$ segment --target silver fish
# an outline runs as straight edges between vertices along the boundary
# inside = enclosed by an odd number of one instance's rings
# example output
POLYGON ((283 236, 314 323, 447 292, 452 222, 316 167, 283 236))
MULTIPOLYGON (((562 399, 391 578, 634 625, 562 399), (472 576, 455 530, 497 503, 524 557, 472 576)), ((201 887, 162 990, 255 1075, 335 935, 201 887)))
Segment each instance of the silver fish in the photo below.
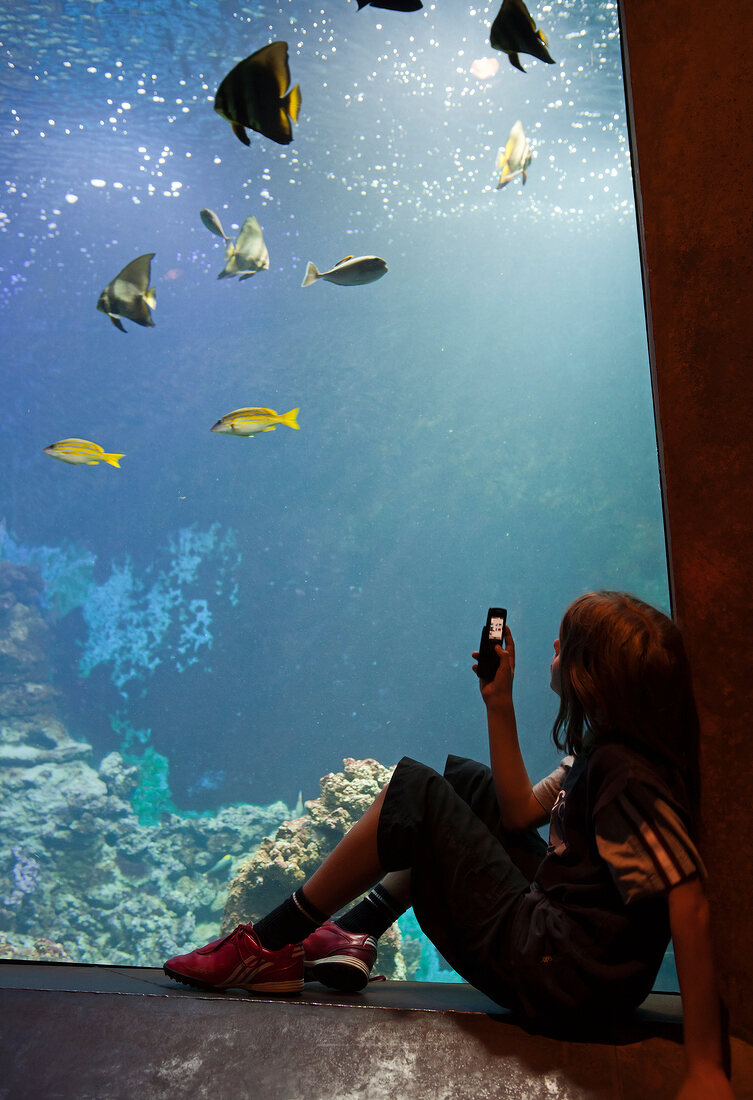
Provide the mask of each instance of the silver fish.
POLYGON ((341 260, 331 269, 325 272, 320 272, 312 262, 308 262, 305 276, 301 285, 305 287, 321 279, 340 285, 348 286, 361 285, 373 282, 382 277, 388 270, 386 262, 378 256, 364 256, 356 257, 348 256, 341 260))
POLYGON ((215 235, 226 241, 230 239, 225 233, 218 216, 211 210, 205 208, 200 211, 200 217, 205 227, 215 235))
POLYGON ((156 305, 156 288, 149 288, 151 263, 154 253, 149 253, 141 256, 130 262, 102 291, 97 302, 97 309, 108 315, 112 323, 123 332, 127 332, 119 318, 125 318, 145 327, 154 327, 154 322, 151 317, 150 309, 154 309, 156 305))
POLYGON ((236 241, 228 243, 225 254, 226 263, 218 278, 226 278, 240 274, 240 282, 251 277, 261 270, 269 269, 269 255, 258 219, 254 216, 248 216, 245 220, 236 241))

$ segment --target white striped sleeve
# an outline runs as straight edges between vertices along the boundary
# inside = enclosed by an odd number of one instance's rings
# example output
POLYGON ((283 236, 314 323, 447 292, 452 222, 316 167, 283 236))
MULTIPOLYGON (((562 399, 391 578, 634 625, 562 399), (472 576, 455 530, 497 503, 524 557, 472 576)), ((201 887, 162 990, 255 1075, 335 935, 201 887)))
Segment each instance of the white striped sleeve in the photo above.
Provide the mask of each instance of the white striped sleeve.
POLYGON ((598 851, 607 864, 623 900, 628 902, 665 893, 685 881, 696 876, 706 879, 707 874, 701 858, 676 810, 648 787, 633 784, 625 788, 595 814, 595 828, 598 851))
POLYGON ((566 756, 554 771, 533 786, 533 794, 546 813, 550 814, 564 781, 574 761, 573 756, 566 756))

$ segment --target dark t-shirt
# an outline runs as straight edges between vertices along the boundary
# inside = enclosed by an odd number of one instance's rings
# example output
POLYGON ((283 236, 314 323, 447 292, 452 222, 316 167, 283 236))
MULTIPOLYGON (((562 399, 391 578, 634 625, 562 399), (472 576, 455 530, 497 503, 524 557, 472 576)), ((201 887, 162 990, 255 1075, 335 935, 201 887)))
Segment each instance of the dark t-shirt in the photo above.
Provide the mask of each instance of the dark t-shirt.
POLYGON ((636 1007, 650 991, 670 937, 666 893, 657 893, 625 903, 608 862, 600 855, 594 819, 628 785, 668 804, 687 822, 688 813, 682 780, 664 772, 640 753, 616 741, 592 748, 588 753, 575 758, 553 808, 549 848, 530 889, 522 898, 511 922, 510 939, 513 984, 524 1010, 533 1016, 560 1016, 573 1011, 600 1016, 623 1013, 636 1007))

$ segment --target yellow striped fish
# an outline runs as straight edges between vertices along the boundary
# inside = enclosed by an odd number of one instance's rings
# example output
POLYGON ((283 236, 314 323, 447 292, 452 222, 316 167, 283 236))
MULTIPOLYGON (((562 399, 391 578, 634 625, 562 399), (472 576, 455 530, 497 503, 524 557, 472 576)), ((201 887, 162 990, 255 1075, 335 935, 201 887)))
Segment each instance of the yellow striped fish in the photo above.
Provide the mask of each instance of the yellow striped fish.
POLYGON ((284 414, 279 414, 275 410, 267 408, 248 407, 235 410, 227 414, 217 421, 210 430, 219 434, 227 434, 241 436, 249 436, 264 432, 274 431, 278 425, 284 425, 298 431, 297 415, 300 408, 295 408, 284 414))
POLYGON ((44 449, 44 453, 60 461, 70 464, 80 464, 95 465, 102 461, 120 469, 119 460, 123 458, 125 454, 106 453, 100 445, 84 439, 68 438, 49 445, 44 449))

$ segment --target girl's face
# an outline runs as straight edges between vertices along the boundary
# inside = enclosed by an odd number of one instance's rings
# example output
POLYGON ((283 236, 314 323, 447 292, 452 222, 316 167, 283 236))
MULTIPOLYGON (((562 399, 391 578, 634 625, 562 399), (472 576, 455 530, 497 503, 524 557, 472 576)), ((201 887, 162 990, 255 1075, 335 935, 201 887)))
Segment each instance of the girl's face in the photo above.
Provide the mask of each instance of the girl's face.
POLYGON ((560 696, 561 692, 560 669, 560 640, 558 638, 553 641, 555 654, 550 666, 550 685, 553 691, 560 696))

